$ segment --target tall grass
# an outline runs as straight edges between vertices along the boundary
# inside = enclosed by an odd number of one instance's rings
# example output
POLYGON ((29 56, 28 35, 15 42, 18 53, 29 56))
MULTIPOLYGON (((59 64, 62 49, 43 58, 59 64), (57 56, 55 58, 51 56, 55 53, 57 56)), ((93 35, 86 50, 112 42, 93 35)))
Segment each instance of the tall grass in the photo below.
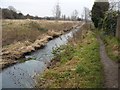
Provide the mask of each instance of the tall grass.
POLYGON ((28 41, 33 42, 39 37, 44 34, 45 34, 49 31, 53 30, 58 32, 63 30, 67 28, 68 29, 73 26, 73 23, 63 22, 57 22, 59 23, 53 22, 44 21, 36 20, 3 20, 2 25, 2 40, 3 46, 9 45, 16 42, 20 41, 20 42, 24 41, 28 41))

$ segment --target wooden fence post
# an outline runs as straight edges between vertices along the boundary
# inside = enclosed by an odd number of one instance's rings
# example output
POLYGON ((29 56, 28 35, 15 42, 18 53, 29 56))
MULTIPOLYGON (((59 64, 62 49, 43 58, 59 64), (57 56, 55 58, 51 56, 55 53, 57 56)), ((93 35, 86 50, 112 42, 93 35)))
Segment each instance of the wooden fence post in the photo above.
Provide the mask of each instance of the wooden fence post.
POLYGON ((120 14, 117 20, 117 25, 116 32, 116 36, 119 40, 120 38, 120 14))

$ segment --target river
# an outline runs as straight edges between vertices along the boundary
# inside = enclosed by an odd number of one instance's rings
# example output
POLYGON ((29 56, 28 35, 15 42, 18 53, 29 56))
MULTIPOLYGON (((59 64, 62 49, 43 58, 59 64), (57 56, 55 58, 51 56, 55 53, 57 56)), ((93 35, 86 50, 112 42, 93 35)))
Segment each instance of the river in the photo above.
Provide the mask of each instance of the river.
POLYGON ((55 47, 61 47, 59 46, 67 44, 68 40, 68 39, 73 37, 73 33, 74 33, 78 30, 80 29, 78 28, 71 30, 70 32, 66 33, 63 35, 48 42, 45 47, 34 52, 29 55, 25 55, 26 59, 31 59, 27 61, 24 61, 26 62, 16 64, 5 69, 0 73, 0 76, 2 76, 1 80, 2 82, 2 87, 0 87, 1 88, 33 88, 36 83, 36 77, 42 73, 44 72, 44 71, 47 67, 47 65, 53 57, 54 57, 52 53, 53 49, 57 48, 55 47))

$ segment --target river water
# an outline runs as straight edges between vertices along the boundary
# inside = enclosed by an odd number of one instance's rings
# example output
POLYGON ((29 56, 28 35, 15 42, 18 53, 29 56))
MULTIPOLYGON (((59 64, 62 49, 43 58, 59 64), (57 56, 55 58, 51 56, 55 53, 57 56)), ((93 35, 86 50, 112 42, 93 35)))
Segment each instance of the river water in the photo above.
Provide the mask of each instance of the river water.
POLYGON ((49 41, 43 49, 40 49, 34 52, 29 55, 24 56, 26 57, 27 60, 28 58, 31 60, 27 61, 24 61, 26 62, 16 64, 5 69, 0 73, 0 78, 2 75, 2 87, 0 87, 1 88, 33 88, 36 82, 36 79, 34 79, 38 76, 36 75, 43 73, 44 71, 47 67, 47 65, 53 57, 54 57, 52 53, 53 49, 57 48, 55 47, 61 47, 59 46, 67 44, 68 40, 68 39, 73 37, 73 33, 74 33, 78 30, 80 30, 78 29, 80 28, 76 29, 69 31, 71 32, 66 33, 63 35, 61 35, 61 36, 50 41, 49 41))

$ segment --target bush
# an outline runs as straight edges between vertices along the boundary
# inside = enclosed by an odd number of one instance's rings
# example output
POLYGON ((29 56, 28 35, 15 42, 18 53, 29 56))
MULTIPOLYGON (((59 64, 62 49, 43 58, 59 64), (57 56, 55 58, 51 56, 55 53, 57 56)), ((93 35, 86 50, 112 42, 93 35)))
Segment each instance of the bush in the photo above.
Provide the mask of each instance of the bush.
POLYGON ((94 2, 94 4, 92 8, 92 13, 91 11, 92 15, 92 20, 96 28, 101 28, 101 19, 105 18, 104 17, 104 13, 107 11, 108 11, 109 7, 109 2, 94 2))

